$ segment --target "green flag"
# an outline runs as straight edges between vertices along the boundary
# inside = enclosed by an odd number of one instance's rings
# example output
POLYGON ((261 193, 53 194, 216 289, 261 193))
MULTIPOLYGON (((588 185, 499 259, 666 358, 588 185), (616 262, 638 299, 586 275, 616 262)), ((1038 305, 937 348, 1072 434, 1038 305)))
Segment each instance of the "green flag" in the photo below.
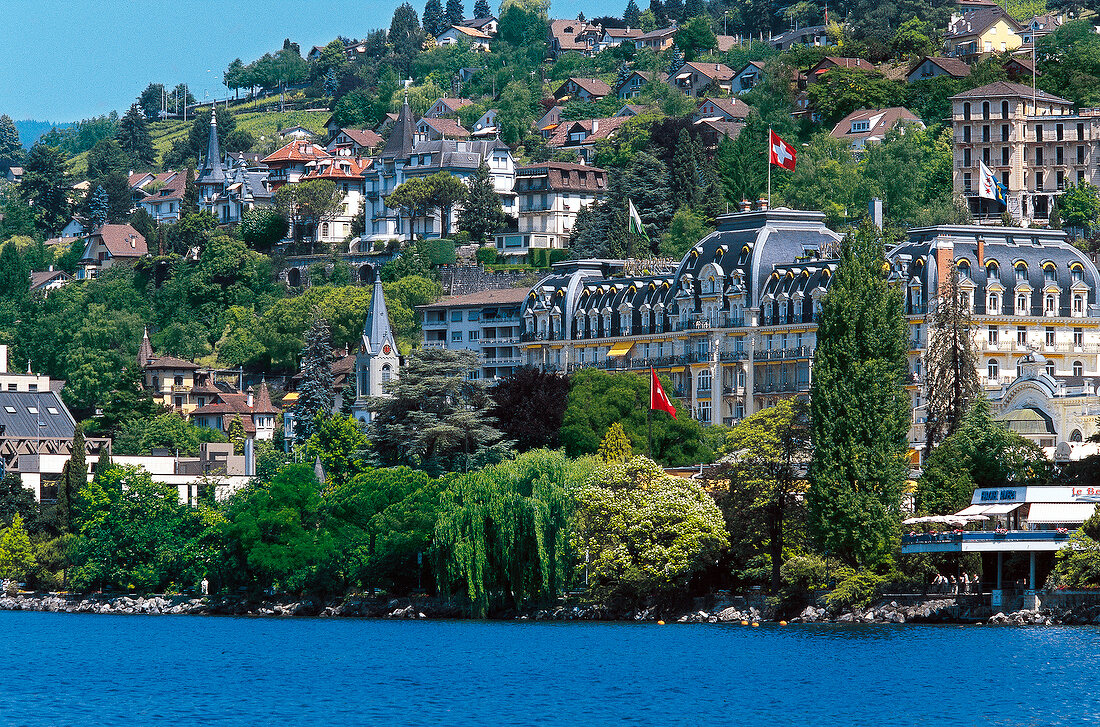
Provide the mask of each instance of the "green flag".
POLYGON ((639 214, 634 206, 632 201, 628 199, 629 231, 642 237, 649 243, 649 239, 639 214))

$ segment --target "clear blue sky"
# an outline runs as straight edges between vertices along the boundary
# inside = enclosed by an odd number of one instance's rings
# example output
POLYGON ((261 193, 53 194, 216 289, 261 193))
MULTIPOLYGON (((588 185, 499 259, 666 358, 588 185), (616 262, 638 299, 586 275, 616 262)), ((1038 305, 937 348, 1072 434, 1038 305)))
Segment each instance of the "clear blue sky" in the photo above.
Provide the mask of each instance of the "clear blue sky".
MULTIPOLYGON (((299 43, 303 53, 340 35, 361 38, 371 29, 388 26, 398 0, 250 0, 0 0, 0 45, 6 52, 0 67, 0 111, 17 120, 73 121, 127 108, 149 82, 188 83, 196 98, 226 96, 221 74, 236 56, 247 63, 266 52, 277 50, 286 36, 299 43)), ((554 0, 551 17, 574 17, 582 10, 588 17, 621 13, 627 0, 554 0)), ((409 0, 422 15, 424 0, 409 0)), ((474 0, 465 0, 467 12, 471 14, 474 0)))

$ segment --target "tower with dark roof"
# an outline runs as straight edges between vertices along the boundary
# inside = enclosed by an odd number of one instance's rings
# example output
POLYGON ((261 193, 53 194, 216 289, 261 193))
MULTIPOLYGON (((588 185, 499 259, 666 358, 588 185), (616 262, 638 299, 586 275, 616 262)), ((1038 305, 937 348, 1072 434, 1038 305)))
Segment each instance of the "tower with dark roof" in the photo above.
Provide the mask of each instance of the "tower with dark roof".
POLYGON ((386 161, 407 160, 411 154, 414 143, 414 132, 415 122, 406 96, 403 106, 394 124, 381 154, 381 158, 386 161))
POLYGON ((399 376, 400 361, 385 302, 381 277, 376 275, 370 308, 367 315, 356 361, 356 399, 352 409, 353 415, 362 422, 370 422, 371 414, 368 405, 368 397, 385 396, 385 384, 399 376))

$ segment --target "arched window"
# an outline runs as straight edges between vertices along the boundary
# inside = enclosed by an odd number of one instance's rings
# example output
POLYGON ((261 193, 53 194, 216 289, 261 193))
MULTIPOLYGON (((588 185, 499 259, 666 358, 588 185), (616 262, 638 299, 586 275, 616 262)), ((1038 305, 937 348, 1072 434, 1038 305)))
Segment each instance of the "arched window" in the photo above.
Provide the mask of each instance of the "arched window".
POLYGON ((1028 315, 1028 301, 1026 293, 1021 292, 1016 295, 1016 313, 1019 315, 1028 315))
POLYGON ((322 237, 328 237, 329 233, 329 224, 330 223, 326 222, 322 224, 322 237))
POLYGON ((381 369, 381 382, 384 383, 391 381, 391 368, 389 364, 384 364, 381 369))
POLYGON ((1044 281, 1047 283, 1052 283, 1056 282, 1057 275, 1056 274, 1056 269, 1053 264, 1049 264, 1043 267, 1044 275, 1044 281))
POLYGON ((1083 308, 1084 300, 1082 294, 1075 294, 1073 297, 1073 315, 1083 315, 1083 308))
POLYGON ((794 303, 794 317, 796 322, 801 321, 802 317, 802 301, 797 299, 794 303))
POLYGON ((968 261, 964 259, 958 262, 958 268, 959 274, 961 279, 970 279, 970 266, 968 261))
POLYGON ((765 304, 765 310, 764 315, 765 319, 764 324, 766 325, 770 323, 772 319, 773 315, 773 303, 769 302, 765 304))
POLYGON ((997 359, 989 359, 987 366, 987 374, 989 382, 996 382, 999 374, 999 365, 997 359))
POLYGON ((1015 266, 1015 278, 1018 283, 1025 282, 1027 281, 1027 265, 1021 262, 1015 266))
POLYGON ((1077 377, 1083 376, 1083 363, 1080 361, 1074 361, 1072 367, 1073 375, 1077 377))
POLYGON ((1053 361, 1047 361, 1046 366, 1046 372, 1048 375, 1053 377, 1055 374, 1055 366, 1053 361))
POLYGON ((999 269, 998 265, 995 261, 991 261, 986 265, 987 273, 987 279, 991 280, 997 278, 999 274, 999 269))
POLYGON ((1057 310, 1056 305, 1056 296, 1052 293, 1045 294, 1044 303, 1044 315, 1056 315, 1057 310))
POLYGON ((1021 358, 1016 361, 1016 377, 1019 378, 1021 377, 1023 373, 1022 369, 1023 359, 1021 358))
POLYGON ((1000 306, 1000 298, 998 293, 994 292, 988 294, 988 308, 987 313, 993 315, 998 314, 1000 306))
POLYGON ((780 304, 779 313, 779 323, 783 323, 787 322, 788 306, 788 302, 783 300, 780 304))
POLYGON ((1082 282, 1083 278, 1083 267, 1077 266, 1071 269, 1071 281, 1074 283, 1082 282))
POLYGON ((1075 443, 1082 442, 1083 438, 1082 434, 1080 430, 1074 429, 1070 436, 1070 441, 1075 443))

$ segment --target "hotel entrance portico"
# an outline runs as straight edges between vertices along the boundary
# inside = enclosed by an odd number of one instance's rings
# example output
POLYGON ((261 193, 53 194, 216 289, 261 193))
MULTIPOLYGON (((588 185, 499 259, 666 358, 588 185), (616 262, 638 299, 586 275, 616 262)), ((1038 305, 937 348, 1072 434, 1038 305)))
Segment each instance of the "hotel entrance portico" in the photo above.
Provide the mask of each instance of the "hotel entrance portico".
POLYGON ((1029 557, 1029 575, 1023 601, 1023 608, 1036 609, 1041 604, 1036 560, 1066 546, 1072 532, 1091 516, 1100 500, 1100 487, 1054 486, 1006 486, 997 488, 982 488, 975 490, 970 506, 949 517, 957 519, 960 524, 967 522, 980 524, 981 530, 959 530, 929 533, 910 533, 902 536, 902 553, 971 553, 996 554, 996 579, 991 601, 993 611, 1001 610, 1004 606, 1005 592, 1003 580, 1005 554, 1027 553, 1029 557))

